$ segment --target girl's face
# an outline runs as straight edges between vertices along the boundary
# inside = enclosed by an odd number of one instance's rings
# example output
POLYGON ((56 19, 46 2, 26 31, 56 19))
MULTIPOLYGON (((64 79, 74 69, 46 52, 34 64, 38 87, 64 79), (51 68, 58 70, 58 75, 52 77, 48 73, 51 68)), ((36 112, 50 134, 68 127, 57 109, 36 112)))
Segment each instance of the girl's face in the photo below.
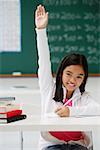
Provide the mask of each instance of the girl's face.
POLYGON ((67 90, 68 92, 72 94, 75 89, 79 87, 80 87, 80 86, 84 80, 85 74, 84 70, 83 70, 82 66, 78 65, 69 65, 71 66, 67 66, 63 71, 62 77, 62 81, 64 86, 67 90))

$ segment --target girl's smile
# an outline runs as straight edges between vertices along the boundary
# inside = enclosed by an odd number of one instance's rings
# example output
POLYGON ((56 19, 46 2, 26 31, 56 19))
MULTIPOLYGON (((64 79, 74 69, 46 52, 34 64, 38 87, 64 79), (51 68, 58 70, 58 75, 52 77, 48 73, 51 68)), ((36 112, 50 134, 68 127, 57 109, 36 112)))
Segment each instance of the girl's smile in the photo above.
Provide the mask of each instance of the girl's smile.
POLYGON ((75 86, 75 84, 69 82, 66 84, 70 87, 74 88, 75 86))

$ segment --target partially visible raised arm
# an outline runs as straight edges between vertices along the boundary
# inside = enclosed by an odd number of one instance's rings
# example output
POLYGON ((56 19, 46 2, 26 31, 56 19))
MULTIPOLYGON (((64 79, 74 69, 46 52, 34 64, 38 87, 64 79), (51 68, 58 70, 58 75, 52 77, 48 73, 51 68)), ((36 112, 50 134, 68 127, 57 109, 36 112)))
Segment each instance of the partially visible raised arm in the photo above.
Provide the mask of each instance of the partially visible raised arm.
POLYGON ((48 13, 46 12, 44 7, 40 5, 37 8, 35 15, 36 30, 37 34, 37 45, 38 53, 39 61, 38 59, 39 68, 38 73, 39 77, 39 81, 40 89, 42 96, 46 98, 45 96, 46 92, 48 95, 48 92, 51 87, 53 83, 53 81, 51 69, 50 55, 49 51, 48 42, 46 31, 46 29, 48 21, 48 13))

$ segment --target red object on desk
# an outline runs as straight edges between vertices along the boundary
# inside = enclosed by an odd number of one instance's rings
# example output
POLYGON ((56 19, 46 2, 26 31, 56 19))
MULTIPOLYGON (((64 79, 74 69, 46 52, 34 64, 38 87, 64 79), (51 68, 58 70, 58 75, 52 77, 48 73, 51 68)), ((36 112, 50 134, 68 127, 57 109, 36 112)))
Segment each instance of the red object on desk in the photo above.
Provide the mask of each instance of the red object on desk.
POLYGON ((0 118, 9 118, 15 116, 21 115, 22 114, 22 110, 12 110, 14 111, 9 111, 4 113, 0 113, 0 118))

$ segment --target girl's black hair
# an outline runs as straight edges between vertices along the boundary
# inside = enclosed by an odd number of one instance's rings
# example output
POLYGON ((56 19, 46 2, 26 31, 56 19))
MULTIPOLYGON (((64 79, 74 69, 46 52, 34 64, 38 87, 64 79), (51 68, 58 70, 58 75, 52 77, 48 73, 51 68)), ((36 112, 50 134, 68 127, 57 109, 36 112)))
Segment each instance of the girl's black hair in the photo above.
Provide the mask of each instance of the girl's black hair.
POLYGON ((81 93, 81 94, 85 91, 85 87, 88 76, 88 64, 85 56, 81 54, 75 53, 71 53, 73 54, 70 54, 64 57, 63 60, 62 60, 57 72, 56 79, 56 87, 55 94, 53 99, 58 102, 63 102, 63 94, 62 81, 62 77, 63 71, 67 66, 74 65, 80 65, 82 66, 85 73, 84 81, 83 82, 80 86, 79 88, 81 93))

